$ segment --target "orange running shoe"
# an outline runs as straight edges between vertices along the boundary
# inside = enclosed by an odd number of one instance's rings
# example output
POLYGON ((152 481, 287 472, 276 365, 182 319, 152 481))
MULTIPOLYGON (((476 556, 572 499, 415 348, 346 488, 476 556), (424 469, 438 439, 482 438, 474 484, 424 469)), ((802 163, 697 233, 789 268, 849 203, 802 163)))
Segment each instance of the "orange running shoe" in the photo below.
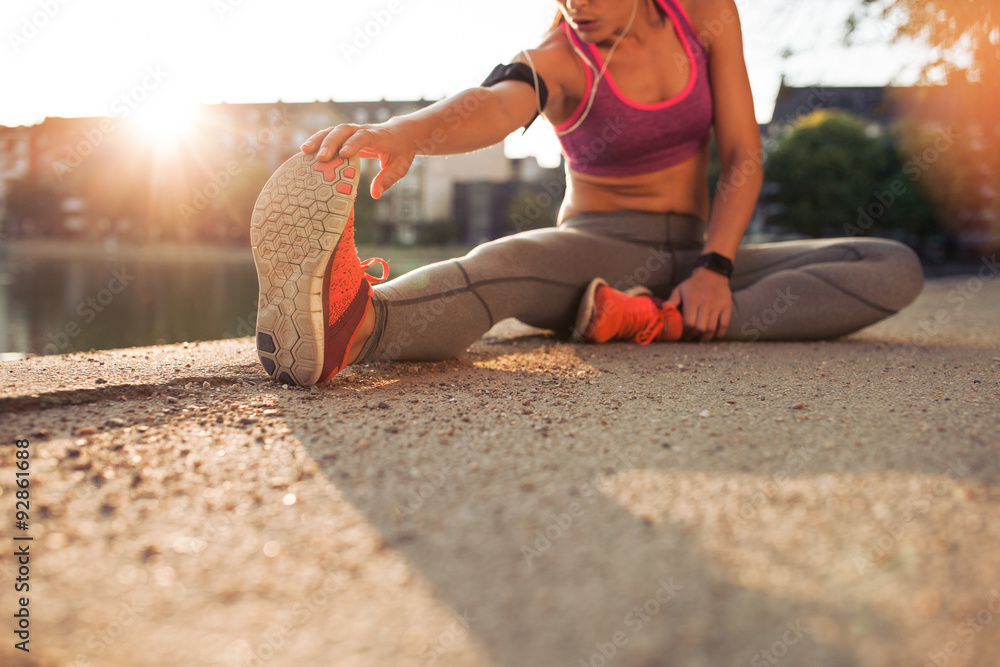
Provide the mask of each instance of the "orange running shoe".
POLYGON ((651 291, 644 287, 635 287, 623 292, 611 288, 606 281, 596 277, 589 285, 581 302, 573 335, 573 340, 600 343, 616 340, 628 340, 644 345, 654 341, 675 341, 680 339, 683 328, 682 319, 678 310, 652 295, 651 291))
POLYGON ((371 285, 388 277, 388 264, 382 259, 359 260, 353 238, 353 207, 360 173, 359 160, 336 158, 328 162, 318 162, 315 156, 299 153, 284 163, 266 183, 254 207, 250 232, 252 249, 259 282, 259 297, 256 327, 258 356, 268 375, 282 383, 310 386, 328 379, 344 367, 353 342, 366 313, 373 293, 371 285), (381 279, 368 275, 363 269, 380 262, 383 273, 381 279))

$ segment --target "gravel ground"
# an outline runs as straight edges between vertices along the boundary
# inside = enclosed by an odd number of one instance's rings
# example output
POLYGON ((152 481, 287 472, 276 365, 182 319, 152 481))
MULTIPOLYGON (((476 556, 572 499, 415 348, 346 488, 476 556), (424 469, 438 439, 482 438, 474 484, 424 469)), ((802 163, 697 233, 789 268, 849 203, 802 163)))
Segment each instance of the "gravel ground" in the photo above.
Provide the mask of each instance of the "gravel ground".
POLYGON ((1000 284, 961 276, 931 281, 918 302, 903 313, 847 339, 818 343, 690 344, 576 346, 506 321, 457 361, 352 367, 324 386, 306 390, 276 386, 261 372, 250 339, 39 358, 0 364, 0 502, 6 526, 14 526, 14 438, 30 438, 31 485, 30 542, 30 654, 14 650, 15 562, 11 527, 0 555, 1 665, 254 665, 682 666, 774 665, 1000 665, 1000 284))

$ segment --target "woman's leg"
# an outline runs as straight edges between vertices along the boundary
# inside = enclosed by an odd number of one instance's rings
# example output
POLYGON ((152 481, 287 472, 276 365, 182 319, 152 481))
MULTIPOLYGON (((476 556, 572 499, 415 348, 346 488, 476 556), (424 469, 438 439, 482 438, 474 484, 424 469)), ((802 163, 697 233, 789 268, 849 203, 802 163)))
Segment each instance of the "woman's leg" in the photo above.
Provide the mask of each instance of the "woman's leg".
MULTIPOLYGON (((663 298, 692 271, 700 251, 691 239, 698 234, 698 225, 674 217, 671 224, 632 214, 606 214, 587 227, 546 229, 513 235, 480 246, 462 258, 432 264, 376 288, 374 302, 375 328, 356 361, 395 360, 436 360, 457 356, 499 320, 514 317, 530 325, 568 333, 572 330, 581 297, 589 281, 600 276, 620 291, 641 283, 663 298), (624 230, 616 239, 606 233, 624 230)), ((913 302, 923 285, 921 265, 913 251, 898 242, 880 239, 832 239, 743 246, 737 254, 732 282, 734 309, 725 340, 809 340, 841 336, 877 322, 913 302)))
POLYGON ((691 218, 610 214, 604 218, 618 229, 635 228, 638 236, 619 238, 577 228, 542 229, 516 234, 480 246, 464 257, 429 265, 376 288, 374 300, 375 327, 357 361, 391 360, 435 360, 457 356, 498 321, 512 316, 532 326, 569 333, 574 325, 578 306, 588 283, 596 276, 623 290, 637 284, 670 284, 678 281, 673 254, 678 226, 691 227, 691 218))
MULTIPOLYGON (((746 246, 740 249, 735 260, 735 272, 731 281, 734 305, 731 323, 724 340, 806 340, 838 337, 861 329, 894 314, 912 302, 922 290, 923 277, 920 261, 910 248, 895 241, 880 239, 831 239, 812 241, 798 241, 746 246)), ((697 254, 678 253, 677 262, 681 271, 690 272, 697 254)))

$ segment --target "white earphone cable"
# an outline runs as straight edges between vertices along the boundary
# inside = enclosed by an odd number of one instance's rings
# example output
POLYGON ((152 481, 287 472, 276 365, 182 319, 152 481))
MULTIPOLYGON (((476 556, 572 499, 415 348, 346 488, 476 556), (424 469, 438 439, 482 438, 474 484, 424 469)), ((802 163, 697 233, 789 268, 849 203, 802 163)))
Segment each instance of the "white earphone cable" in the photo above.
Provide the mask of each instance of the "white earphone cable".
POLYGON ((543 114, 543 111, 541 101, 541 93, 539 87, 539 80, 536 67, 535 66, 529 52, 525 48, 522 52, 528 61, 533 76, 536 99, 536 106, 539 117, 543 114))
MULTIPOLYGON (((627 34, 631 28, 637 15, 639 0, 634 0, 633 4, 632 13, 624 31, 616 40, 610 49, 607 57, 604 61, 603 65, 595 78, 588 96, 588 103, 580 117, 571 127, 557 132, 557 136, 562 136, 571 132, 578 128, 587 117, 592 107, 598 85, 606 72, 616 49, 627 34)), ((593 70, 597 69, 595 65, 580 51, 575 42, 571 40, 571 44, 574 49, 588 67, 593 70)))

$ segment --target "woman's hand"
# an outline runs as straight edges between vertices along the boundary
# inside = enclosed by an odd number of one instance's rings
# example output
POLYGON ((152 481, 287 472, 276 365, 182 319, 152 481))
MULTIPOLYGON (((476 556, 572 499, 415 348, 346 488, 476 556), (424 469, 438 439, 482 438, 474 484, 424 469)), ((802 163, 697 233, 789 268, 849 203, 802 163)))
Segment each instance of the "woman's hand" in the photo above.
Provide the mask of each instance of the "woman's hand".
POLYGON ((705 342, 724 335, 730 322, 732 307, 732 296, 729 285, 729 281, 726 277, 702 267, 698 267, 687 280, 680 283, 672 292, 667 302, 681 311, 683 323, 683 340, 699 340, 705 342))
POLYGON ((416 144, 403 139, 400 132, 394 129, 391 123, 376 125, 343 124, 322 130, 311 136, 300 148, 305 153, 317 152, 318 161, 326 162, 336 157, 348 158, 355 156, 380 159, 381 169, 371 183, 371 196, 377 199, 404 176, 411 166, 416 153, 416 144))

